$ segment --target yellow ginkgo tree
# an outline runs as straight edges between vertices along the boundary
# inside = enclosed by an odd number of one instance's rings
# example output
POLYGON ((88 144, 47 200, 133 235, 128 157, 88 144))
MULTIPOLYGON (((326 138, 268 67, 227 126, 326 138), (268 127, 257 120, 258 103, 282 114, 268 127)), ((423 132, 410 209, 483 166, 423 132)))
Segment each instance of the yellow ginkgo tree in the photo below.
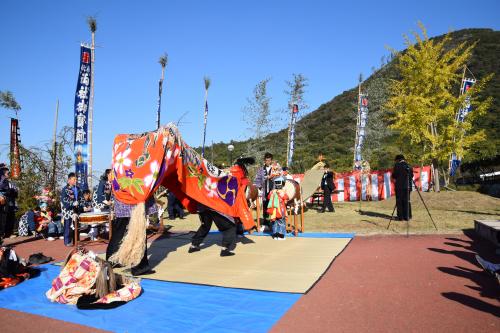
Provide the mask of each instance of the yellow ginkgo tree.
MULTIPOLYGON (((421 34, 413 32, 414 42, 408 35, 404 36, 407 49, 399 53, 395 52, 399 79, 390 81, 390 96, 386 104, 391 128, 399 133, 401 141, 408 144, 401 147, 403 151, 409 151, 416 152, 420 159, 419 163, 427 163, 432 162, 435 171, 434 178, 439 180, 438 167, 447 165, 450 155, 454 152, 460 157, 466 157, 469 147, 473 144, 486 139, 484 130, 474 129, 475 120, 488 110, 492 102, 492 97, 480 97, 480 92, 484 90, 485 84, 491 79, 492 75, 481 78, 475 85, 464 94, 460 95, 459 90, 464 69, 476 44, 468 45, 464 42, 454 46, 449 33, 439 40, 428 38, 425 27, 420 23, 421 34), (470 102, 472 109, 463 122, 456 122, 457 111, 464 106, 466 99, 470 102)), ((435 181, 436 186, 435 190, 439 191, 439 182, 435 181)))

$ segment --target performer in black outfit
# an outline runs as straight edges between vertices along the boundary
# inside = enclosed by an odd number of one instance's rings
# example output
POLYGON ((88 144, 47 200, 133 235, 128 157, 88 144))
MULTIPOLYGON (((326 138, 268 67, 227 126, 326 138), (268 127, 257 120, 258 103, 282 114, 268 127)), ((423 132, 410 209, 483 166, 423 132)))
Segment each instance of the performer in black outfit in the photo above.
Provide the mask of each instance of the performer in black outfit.
POLYGON ((324 169, 324 173, 323 177, 321 181, 321 188, 323 191, 323 205, 321 210, 319 211, 323 214, 327 208, 329 212, 333 212, 335 211, 331 200, 331 195, 335 188, 334 182, 333 179, 334 179, 333 172, 329 170, 329 165, 325 162, 324 169))
POLYGON ((410 197, 410 193, 412 189, 413 171, 412 167, 406 162, 403 155, 397 155, 395 159, 396 162, 391 176, 395 181, 396 200, 397 212, 397 216, 399 220, 403 220, 408 221, 412 216, 411 212, 410 197))
POLYGON ((209 232, 213 222, 223 234, 222 244, 222 249, 220 253, 220 257, 232 256, 236 254, 231 250, 233 250, 236 238, 236 226, 234 218, 227 216, 205 206, 199 203, 198 204, 198 211, 201 224, 198 230, 192 238, 192 244, 187 252, 191 253, 196 252, 201 250, 201 244, 209 232))

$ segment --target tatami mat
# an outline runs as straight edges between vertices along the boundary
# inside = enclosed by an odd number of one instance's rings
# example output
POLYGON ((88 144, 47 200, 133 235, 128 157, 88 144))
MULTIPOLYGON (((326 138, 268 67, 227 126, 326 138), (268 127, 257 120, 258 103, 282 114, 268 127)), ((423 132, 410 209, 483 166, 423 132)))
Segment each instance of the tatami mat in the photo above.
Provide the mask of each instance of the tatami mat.
POLYGON ((221 234, 209 234, 201 251, 189 254, 188 249, 190 245, 190 235, 184 235, 171 238, 163 238, 155 240, 149 247, 148 253, 151 266, 156 270, 155 274, 144 276, 151 279, 238 288, 282 292, 304 293, 319 279, 329 266, 332 261, 347 245, 351 238, 321 238, 289 237, 283 241, 274 240, 269 236, 248 236, 241 238, 235 250, 236 255, 231 257, 219 257, 221 234))

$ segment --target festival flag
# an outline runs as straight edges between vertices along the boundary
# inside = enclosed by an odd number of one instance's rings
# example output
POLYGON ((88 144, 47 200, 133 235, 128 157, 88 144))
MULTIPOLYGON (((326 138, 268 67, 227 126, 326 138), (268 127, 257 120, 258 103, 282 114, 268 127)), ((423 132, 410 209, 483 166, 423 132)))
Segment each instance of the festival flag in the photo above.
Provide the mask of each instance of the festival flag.
MULTIPOLYGON (((460 108, 457 114, 456 119, 457 122, 460 123, 464 122, 466 116, 472 109, 470 100, 470 96, 467 96, 464 103, 463 107, 460 108)), ((452 153, 449 168, 450 172, 450 176, 454 176, 459 167, 461 163, 461 158, 456 153, 452 153)), ((465 78, 462 80, 462 84, 460 92, 461 95, 466 94, 471 88, 475 84, 476 80, 474 79, 465 78)))
POLYGON ((295 127, 297 115, 299 110, 298 111, 298 106, 299 105, 295 104, 293 105, 290 130, 289 135, 289 151, 287 165, 289 168, 292 164, 294 151, 294 149, 295 127))
POLYGON ((207 124, 208 110, 208 102, 206 99, 205 103, 204 118, 204 125, 203 140, 202 147, 202 151, 201 155, 203 159, 204 158, 205 148, 206 129, 207 124))
POLYGON ((10 170, 12 179, 16 179, 20 177, 21 173, 20 153, 19 148, 19 132, 18 119, 11 118, 10 154, 10 159, 11 163, 10 170))
POLYGON ((357 122, 357 127, 355 143, 355 150, 354 159, 355 169, 361 169, 362 153, 362 149, 364 142, 365 138, 366 128, 368 113, 368 99, 366 94, 359 94, 359 98, 358 103, 359 110, 357 122))
POLYGON ((87 189, 88 187, 87 179, 88 171, 88 114, 90 91, 92 77, 91 76, 91 48, 81 45, 79 73, 75 97, 74 116, 74 143, 75 165, 75 171, 77 178, 77 185, 82 189, 87 189))

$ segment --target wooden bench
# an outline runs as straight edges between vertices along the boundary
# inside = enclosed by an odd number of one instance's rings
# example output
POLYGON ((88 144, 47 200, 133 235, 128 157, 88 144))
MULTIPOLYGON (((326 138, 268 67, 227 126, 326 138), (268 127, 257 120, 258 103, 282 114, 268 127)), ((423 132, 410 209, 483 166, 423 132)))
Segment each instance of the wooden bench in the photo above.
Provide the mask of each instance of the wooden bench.
POLYGON ((475 220, 474 222, 475 232, 482 237, 490 241, 498 248, 500 248, 500 220, 475 220))

